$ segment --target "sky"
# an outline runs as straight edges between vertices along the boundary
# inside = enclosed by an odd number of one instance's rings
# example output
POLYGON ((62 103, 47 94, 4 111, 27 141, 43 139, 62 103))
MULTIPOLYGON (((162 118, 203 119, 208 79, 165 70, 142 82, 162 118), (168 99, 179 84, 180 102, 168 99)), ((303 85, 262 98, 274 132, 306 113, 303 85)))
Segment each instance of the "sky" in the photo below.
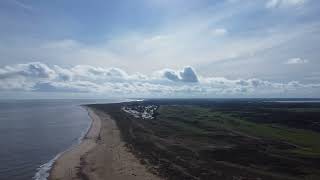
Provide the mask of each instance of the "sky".
POLYGON ((158 98, 162 97, 237 98, 254 98, 283 97, 320 98, 320 19, 320 0, 187 0, 94 0, 90 1, 78 0, 42 0, 0 0, 0 98, 108 98, 117 97, 158 98))

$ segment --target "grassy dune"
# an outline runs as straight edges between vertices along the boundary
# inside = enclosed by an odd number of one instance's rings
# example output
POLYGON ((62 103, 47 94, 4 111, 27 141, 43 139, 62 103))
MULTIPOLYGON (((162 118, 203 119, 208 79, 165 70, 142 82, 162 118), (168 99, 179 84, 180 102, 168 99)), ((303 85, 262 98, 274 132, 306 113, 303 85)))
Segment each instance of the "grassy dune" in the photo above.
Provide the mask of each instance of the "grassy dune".
POLYGON ((182 179, 214 179, 225 180, 242 179, 279 180, 288 179, 292 180, 301 179, 316 180, 320 179, 320 170, 318 166, 320 162, 320 134, 317 125, 320 107, 300 105, 299 106, 272 104, 252 104, 235 102, 221 103, 213 103, 206 101, 185 101, 172 101, 168 102, 149 101, 145 102, 124 103, 109 105, 96 105, 100 109, 106 111, 115 119, 123 137, 128 146, 142 162, 147 165, 152 172, 156 172, 167 179, 175 180, 182 179), (158 107, 152 119, 139 118, 120 109, 125 106, 144 113, 144 107, 154 105, 158 107), (306 108, 305 112, 302 107, 306 108))
POLYGON ((281 140, 296 145, 297 148, 293 150, 288 150, 288 152, 293 152, 298 153, 302 155, 311 155, 320 156, 320 133, 309 130, 300 129, 287 127, 283 125, 276 124, 258 123, 251 122, 241 118, 234 117, 233 115, 226 112, 221 112, 213 110, 209 108, 205 108, 194 106, 161 106, 159 109, 159 118, 164 119, 171 119, 180 120, 175 122, 177 125, 187 129, 188 130, 193 131, 193 133, 208 133, 204 127, 209 127, 221 129, 231 130, 237 132, 244 133, 249 136, 254 136, 263 138, 267 138, 275 140, 281 140))

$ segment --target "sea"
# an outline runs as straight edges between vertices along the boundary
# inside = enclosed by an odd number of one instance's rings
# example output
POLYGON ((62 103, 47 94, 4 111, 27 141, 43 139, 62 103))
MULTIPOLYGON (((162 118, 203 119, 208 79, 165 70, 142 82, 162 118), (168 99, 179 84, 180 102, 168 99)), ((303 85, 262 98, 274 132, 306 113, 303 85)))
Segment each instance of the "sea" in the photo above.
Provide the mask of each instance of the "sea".
POLYGON ((81 140, 90 127, 91 121, 86 110, 81 105, 85 104, 102 103, 113 103, 127 100, 116 99, 109 99, 105 100, 0 100, 0 180, 43 180, 47 179, 51 167, 57 157, 62 153, 73 146, 81 142, 81 140))

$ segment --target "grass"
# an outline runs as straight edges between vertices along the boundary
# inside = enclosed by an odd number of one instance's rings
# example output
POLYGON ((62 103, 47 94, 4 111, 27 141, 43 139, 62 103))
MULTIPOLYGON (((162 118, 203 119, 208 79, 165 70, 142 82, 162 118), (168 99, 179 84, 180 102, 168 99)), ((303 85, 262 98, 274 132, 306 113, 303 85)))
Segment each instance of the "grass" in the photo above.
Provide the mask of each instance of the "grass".
POLYGON ((161 119, 171 119, 176 126, 182 128, 182 130, 192 131, 194 133, 200 134, 207 133, 205 129, 200 127, 210 127, 212 128, 229 130, 237 132, 244 133, 250 136, 254 136, 258 137, 284 141, 297 146, 298 148, 288 151, 288 152, 303 156, 320 157, 320 133, 309 130, 300 129, 294 128, 290 128, 283 125, 263 123, 257 123, 234 117, 230 114, 226 112, 215 111, 209 108, 205 108, 197 106, 161 106, 159 109, 160 116, 158 117, 161 119))

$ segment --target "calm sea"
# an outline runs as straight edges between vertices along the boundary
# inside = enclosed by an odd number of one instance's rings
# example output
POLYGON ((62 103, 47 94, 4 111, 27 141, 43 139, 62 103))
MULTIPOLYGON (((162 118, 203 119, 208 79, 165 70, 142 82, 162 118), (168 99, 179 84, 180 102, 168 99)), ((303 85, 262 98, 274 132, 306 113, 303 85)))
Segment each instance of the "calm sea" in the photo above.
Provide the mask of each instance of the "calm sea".
POLYGON ((80 139, 85 133, 90 125, 90 119, 85 109, 80 106, 81 104, 96 103, 107 103, 118 102, 121 100, 33 100, 0 100, 0 180, 17 180, 40 179, 46 179, 46 177, 55 157, 60 153, 78 143, 80 139))

